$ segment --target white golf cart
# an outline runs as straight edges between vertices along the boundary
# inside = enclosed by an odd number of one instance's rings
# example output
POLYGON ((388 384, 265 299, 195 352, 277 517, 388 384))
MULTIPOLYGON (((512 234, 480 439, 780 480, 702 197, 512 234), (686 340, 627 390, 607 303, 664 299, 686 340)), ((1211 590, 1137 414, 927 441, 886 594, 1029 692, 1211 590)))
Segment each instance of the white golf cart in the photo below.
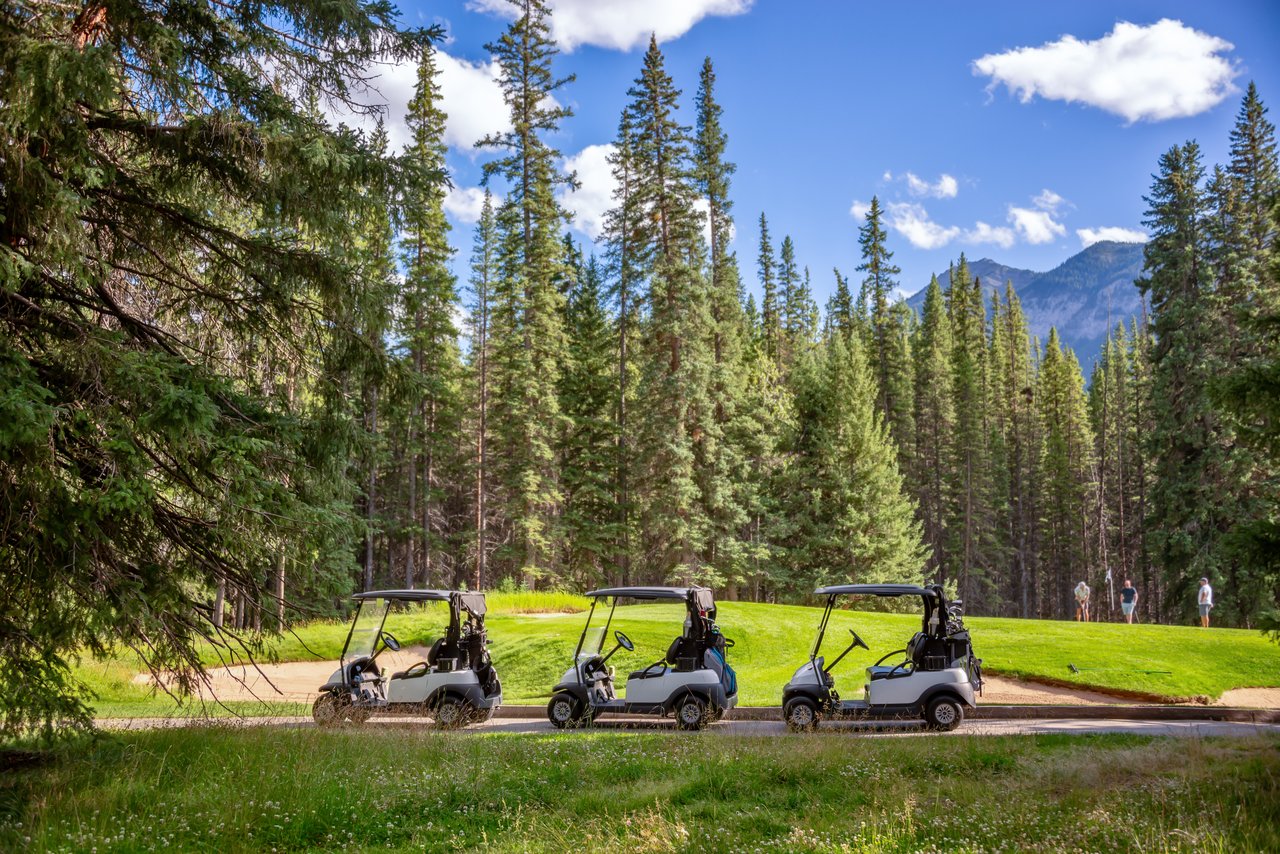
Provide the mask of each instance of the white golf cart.
POLYGON ((973 655, 969 634, 963 623, 963 609, 961 601, 948 602, 940 586, 923 587, 903 584, 848 584, 820 588, 815 594, 828 597, 810 660, 798 669, 783 690, 783 717, 792 731, 813 730, 823 719, 848 720, 923 718, 928 727, 941 730, 954 730, 963 720, 965 709, 975 708, 975 692, 981 690, 981 660, 973 655), (891 651, 866 670, 861 699, 841 699, 835 688, 834 667, 855 647, 869 648, 853 629, 851 644, 828 665, 820 654, 824 636, 837 601, 841 596, 920 597, 924 608, 921 631, 915 634, 905 649, 891 651), (903 656, 895 664, 884 663, 896 656, 903 656))
POLYGON ((734 643, 723 636, 715 623, 716 607, 711 590, 697 586, 686 588, 664 587, 615 587, 587 592, 593 603, 575 652, 574 663, 562 677, 547 708, 548 719, 558 728, 588 724, 603 713, 674 715, 679 727, 686 730, 701 729, 737 704, 736 676, 725 660, 725 650, 734 643), (644 669, 631 672, 625 683, 625 700, 615 695, 614 670, 607 662, 620 649, 634 651, 634 643, 620 630, 613 633, 616 644, 607 654, 602 654, 604 641, 620 600, 684 602, 686 613, 683 632, 672 641, 665 655, 644 669), (610 599, 606 622, 589 643, 588 637, 597 606, 610 599))
POLYGON ((355 594, 358 607, 342 653, 339 668, 322 687, 312 709, 315 722, 322 727, 362 723, 377 712, 429 716, 439 728, 455 728, 489 719, 502 702, 501 685, 489 657, 484 622, 486 609, 485 594, 442 590, 383 590, 355 594), (450 618, 444 635, 433 643, 423 660, 387 677, 376 661, 384 650, 399 651, 402 645, 383 629, 392 606, 447 602, 450 618))

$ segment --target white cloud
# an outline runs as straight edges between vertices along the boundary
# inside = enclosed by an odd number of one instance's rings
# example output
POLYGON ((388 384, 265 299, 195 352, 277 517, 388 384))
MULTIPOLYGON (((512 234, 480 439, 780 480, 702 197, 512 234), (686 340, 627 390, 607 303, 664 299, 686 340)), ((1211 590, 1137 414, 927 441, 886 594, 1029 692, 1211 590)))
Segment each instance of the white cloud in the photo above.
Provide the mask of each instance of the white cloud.
POLYGON ((953 176, 943 173, 937 182, 932 184, 911 172, 907 172, 904 177, 911 195, 919 197, 927 196, 937 198, 954 198, 958 193, 958 182, 953 176))
POLYGON ((913 246, 923 249, 935 249, 943 247, 961 234, 962 230, 954 226, 942 226, 932 221, 924 207, 916 203, 902 202, 890 202, 887 207, 889 226, 908 240, 913 246))
MULTIPOLYGON (((508 110, 497 82, 499 71, 496 61, 473 63, 439 51, 436 56, 443 102, 442 107, 447 115, 445 138, 448 144, 460 150, 472 151, 477 141, 488 134, 504 132, 511 128, 508 110)), ((402 114, 408 103, 407 97, 401 107, 402 114)))
POLYGON ((1148 239, 1148 235, 1140 230, 1111 226, 1113 227, 1085 228, 1077 229, 1076 233, 1080 240, 1083 248, 1101 241, 1111 241, 1135 243, 1145 243, 1148 239))
POLYGON ((1053 219, 1052 213, 1048 211, 1023 208, 1010 205, 1008 209, 1008 220, 1027 243, 1034 244, 1050 243, 1057 237, 1065 236, 1066 231, 1064 226, 1053 219))
POLYGON ((448 191, 443 202, 443 209, 461 223, 475 223, 479 221, 482 212, 485 194, 482 188, 474 187, 458 187, 454 186, 448 191))
MULTIPOLYGON (((570 51, 583 44, 626 51, 646 43, 651 33, 661 42, 680 37, 706 16, 737 16, 748 11, 754 0, 550 0, 552 36, 563 50, 570 51)), ((518 10, 505 0, 470 0, 469 7, 510 19, 516 16, 518 10)))
MULTIPOLYGON (((441 107, 447 114, 445 142, 458 150, 473 153, 475 143, 485 135, 510 130, 509 114, 497 83, 498 66, 494 61, 473 63, 437 50, 436 57, 442 100, 441 107)), ((377 109, 378 113, 354 113, 339 105, 327 105, 326 112, 331 121, 344 123, 370 132, 375 128, 378 114, 383 117, 391 150, 400 151, 410 143, 411 137, 405 122, 405 115, 416 86, 417 62, 409 61, 400 63, 379 63, 368 70, 368 83, 354 85, 353 100, 359 105, 377 109)))
POLYGON ((963 236, 964 241, 974 244, 994 244, 1004 248, 1010 248, 1015 243, 1015 235, 1012 229, 1002 226, 993 226, 981 221, 976 221, 974 228, 966 231, 963 236))
POLYGON ((1032 201, 1036 208, 1052 213, 1056 213, 1066 202, 1064 198, 1058 194, 1046 188, 1041 191, 1037 196, 1033 197, 1032 201))
POLYGON ((1147 26, 1118 21, 1111 32, 1095 41, 1082 41, 1069 34, 1037 47, 1021 47, 1002 53, 985 55, 972 63, 974 73, 991 78, 988 91, 1002 84, 1025 104, 1038 95, 1047 99, 1083 103, 1120 116, 1129 121, 1158 121, 1196 115, 1214 107, 1235 91, 1232 81, 1240 72, 1232 60, 1220 54, 1234 50, 1234 44, 1187 26, 1177 20, 1163 19, 1147 26))
POLYGON ((867 215, 870 209, 870 203, 855 199, 852 204, 849 211, 850 215, 859 222, 865 221, 867 215))
POLYGON ((574 227, 594 241, 600 236, 604 226, 605 213, 614 205, 612 196, 616 185, 608 159, 614 150, 613 144, 590 145, 578 153, 565 159, 566 172, 576 172, 580 186, 575 190, 565 190, 561 192, 561 201, 574 215, 574 227))

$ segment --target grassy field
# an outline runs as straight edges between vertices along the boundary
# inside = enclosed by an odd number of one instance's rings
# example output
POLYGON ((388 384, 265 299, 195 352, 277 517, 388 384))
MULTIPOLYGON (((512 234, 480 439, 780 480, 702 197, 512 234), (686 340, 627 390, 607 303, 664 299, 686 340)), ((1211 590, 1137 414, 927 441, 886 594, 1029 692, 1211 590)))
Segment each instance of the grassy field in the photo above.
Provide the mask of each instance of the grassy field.
POLYGON ((1280 740, 1149 740, 1130 737, 936 737, 869 739, 847 734, 765 737, 588 731, 544 736, 454 735, 415 730, 322 732, 313 730, 200 729, 141 733, 65 746, 44 763, 0 755, 0 850, 124 852, 158 850, 238 852, 331 850, 628 851, 1134 851, 1258 852, 1280 850, 1280 740))
MULTIPOLYGON (((975 647, 987 671, 1037 680, 1174 699, 1217 698, 1230 687, 1280 687, 1280 648, 1256 631, 1170 626, 969 618, 975 647)), ((583 598, 560 594, 491 594, 489 624, 493 655, 503 681, 506 703, 545 703, 551 688, 569 664, 583 623, 583 598)), ((718 619, 727 636, 737 641, 729 656, 739 675, 742 705, 777 705, 783 684, 808 655, 821 610, 812 607, 722 602, 718 619)), ((824 650, 830 661, 849 641, 848 629, 855 628, 872 649, 852 652, 835 671, 840 686, 860 685, 860 668, 903 646, 920 624, 916 615, 841 611, 833 615, 824 650)), ((99 716, 166 714, 175 708, 169 697, 151 697, 149 687, 134 682, 138 662, 121 659, 104 662, 85 662, 80 671, 99 694, 99 716)), ((623 675, 659 659, 679 629, 684 613, 679 605, 663 604, 620 608, 613 627, 623 629, 637 644, 634 653, 619 652, 611 661, 623 675)), ((278 661, 337 659, 348 631, 347 622, 321 622, 303 626, 273 642, 271 654, 278 661)), ((421 614, 413 620, 393 615, 387 625, 405 644, 428 643, 446 619, 442 608, 438 614, 421 614)), ((214 650, 206 650, 206 663, 219 663, 214 650)), ((238 712, 254 711, 249 705, 235 705, 238 712)), ((292 712, 293 708, 272 707, 272 712, 292 712)))

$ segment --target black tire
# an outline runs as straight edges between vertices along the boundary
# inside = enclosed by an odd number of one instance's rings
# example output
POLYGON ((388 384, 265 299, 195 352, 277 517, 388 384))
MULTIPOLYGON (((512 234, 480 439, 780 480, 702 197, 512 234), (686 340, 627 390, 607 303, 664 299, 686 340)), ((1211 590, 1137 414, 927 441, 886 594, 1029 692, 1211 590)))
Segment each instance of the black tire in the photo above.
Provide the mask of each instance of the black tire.
POLYGON ((324 692, 313 702, 313 719, 319 728, 335 728, 342 725, 347 717, 343 706, 350 706, 350 698, 330 692, 324 692))
POLYGON ((451 696, 446 696, 435 705, 432 715, 435 727, 439 729, 448 730, 458 729, 467 725, 472 718, 474 711, 470 703, 465 700, 451 696))
POLYGON ((365 707, 356 707, 348 705, 346 719, 348 723, 359 726, 365 723, 374 713, 373 709, 365 707))
POLYGON ((689 694, 678 700, 674 708, 677 725, 681 730, 699 730, 704 728, 709 720, 706 702, 700 696, 689 694))
POLYGON ((577 726, 582 720, 581 702, 570 693, 562 692, 553 696, 547 707, 547 716, 552 725, 560 729, 577 726))
POLYGON ((722 721, 727 713, 727 708, 716 706, 710 710, 710 721, 714 723, 722 721))
POLYGON ((786 703, 783 710, 784 720, 791 732, 806 732, 813 731, 817 727, 819 720, 817 705, 811 698, 803 697, 795 697, 786 703))
POLYGON ((494 717, 496 710, 494 707, 480 709, 474 709, 472 713, 471 722, 478 724, 486 723, 494 717))
POLYGON ((951 731, 957 728, 963 720, 963 708, 958 700, 949 696, 945 696, 934 699, 929 703, 925 713, 925 723, 931 729, 939 731, 951 731))

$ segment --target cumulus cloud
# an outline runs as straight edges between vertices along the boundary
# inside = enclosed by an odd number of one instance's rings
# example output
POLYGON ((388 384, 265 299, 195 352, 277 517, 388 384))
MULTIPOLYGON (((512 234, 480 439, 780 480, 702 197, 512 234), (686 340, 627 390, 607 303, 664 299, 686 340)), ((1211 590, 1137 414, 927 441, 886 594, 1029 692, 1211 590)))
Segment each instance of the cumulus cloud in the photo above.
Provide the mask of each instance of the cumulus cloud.
MULTIPOLYGON (((495 61, 473 63, 438 51, 437 62, 444 110, 447 114, 445 137, 447 144, 464 151, 474 150, 475 143, 486 135, 510 130, 509 112, 497 82, 499 69, 495 61)), ((401 116, 410 98, 406 97, 401 107, 401 116)))
POLYGON ((852 203, 849 212, 853 218, 860 222, 865 221, 867 215, 870 209, 870 203, 855 199, 852 203))
POLYGON ((589 145, 576 154, 566 158, 564 166, 567 172, 575 172, 580 186, 576 189, 563 189, 560 194, 561 201, 574 215, 574 226, 594 241, 600 236, 604 226, 605 214, 613 204, 612 196, 616 185, 608 159, 614 150, 613 144, 589 145))
POLYGON ((1061 196, 1055 192, 1046 188, 1034 197, 1032 201, 1036 208, 1052 213, 1055 213, 1066 204, 1066 200, 1061 196))
POLYGON ((443 204, 444 211, 460 222, 467 223, 475 223, 479 221, 482 211, 485 193, 482 188, 475 187, 452 187, 446 195, 443 204))
MULTIPOLYGON (((607 0, 550 0, 552 36, 563 50, 571 51, 583 44, 626 51, 646 43, 651 33, 661 42, 680 37, 707 16, 733 16, 748 12, 754 0, 607 0)), ((470 0, 470 8, 511 19, 518 11, 505 0, 470 0)))
POLYGON ((958 193, 958 183, 954 177, 945 173, 941 175, 938 181, 932 184, 911 172, 907 172, 904 177, 907 183, 908 190, 911 195, 919 197, 927 196, 937 198, 954 198, 958 193))
POLYGON ((939 225, 931 220, 925 208, 917 203, 903 202, 890 202, 887 207, 889 227, 904 237, 914 246, 921 249, 935 249, 943 247, 962 233, 960 227, 939 225))
POLYGON ((993 244, 1005 248, 1011 247, 1015 241, 1015 235, 1013 230, 1003 226, 994 226, 982 221, 977 221, 974 227, 964 232, 963 239, 967 242, 973 244, 993 244))
POLYGON ((1149 239, 1147 234, 1139 230, 1112 226, 1111 227, 1087 228, 1076 229, 1076 234, 1079 238, 1083 248, 1101 241, 1110 241, 1136 243, 1144 243, 1149 239))
MULTIPOLYGON (((441 107, 447 114, 445 142, 456 149, 469 153, 474 152, 474 144, 485 135, 510 130, 508 112, 497 83, 498 65, 492 61, 475 63, 438 51, 436 57, 442 101, 441 107)), ((387 130, 390 149, 396 151, 403 150, 412 141, 405 120, 408 104, 414 93, 417 76, 417 62, 398 63, 379 63, 368 69, 369 82, 356 86, 353 101, 376 112, 353 112, 340 105, 326 105, 326 112, 331 121, 372 132, 380 115, 387 130)))
POLYGON ((1155 121, 1194 116, 1214 107, 1235 91, 1232 81, 1239 73, 1236 63, 1222 54, 1235 49, 1231 43, 1169 18, 1147 26, 1118 22, 1110 33, 1094 41, 1082 41, 1069 34, 1037 47, 1022 47, 1001 53, 984 55, 971 64, 975 74, 992 78, 988 92, 1002 84, 1025 104, 1037 96, 1047 99, 1086 104, 1125 118, 1128 122, 1155 121))
POLYGON ((1053 219, 1052 213, 1048 211, 1023 208, 1010 205, 1008 211, 1008 220, 1027 243, 1034 244, 1050 243, 1057 237, 1065 236, 1065 226, 1053 219))

